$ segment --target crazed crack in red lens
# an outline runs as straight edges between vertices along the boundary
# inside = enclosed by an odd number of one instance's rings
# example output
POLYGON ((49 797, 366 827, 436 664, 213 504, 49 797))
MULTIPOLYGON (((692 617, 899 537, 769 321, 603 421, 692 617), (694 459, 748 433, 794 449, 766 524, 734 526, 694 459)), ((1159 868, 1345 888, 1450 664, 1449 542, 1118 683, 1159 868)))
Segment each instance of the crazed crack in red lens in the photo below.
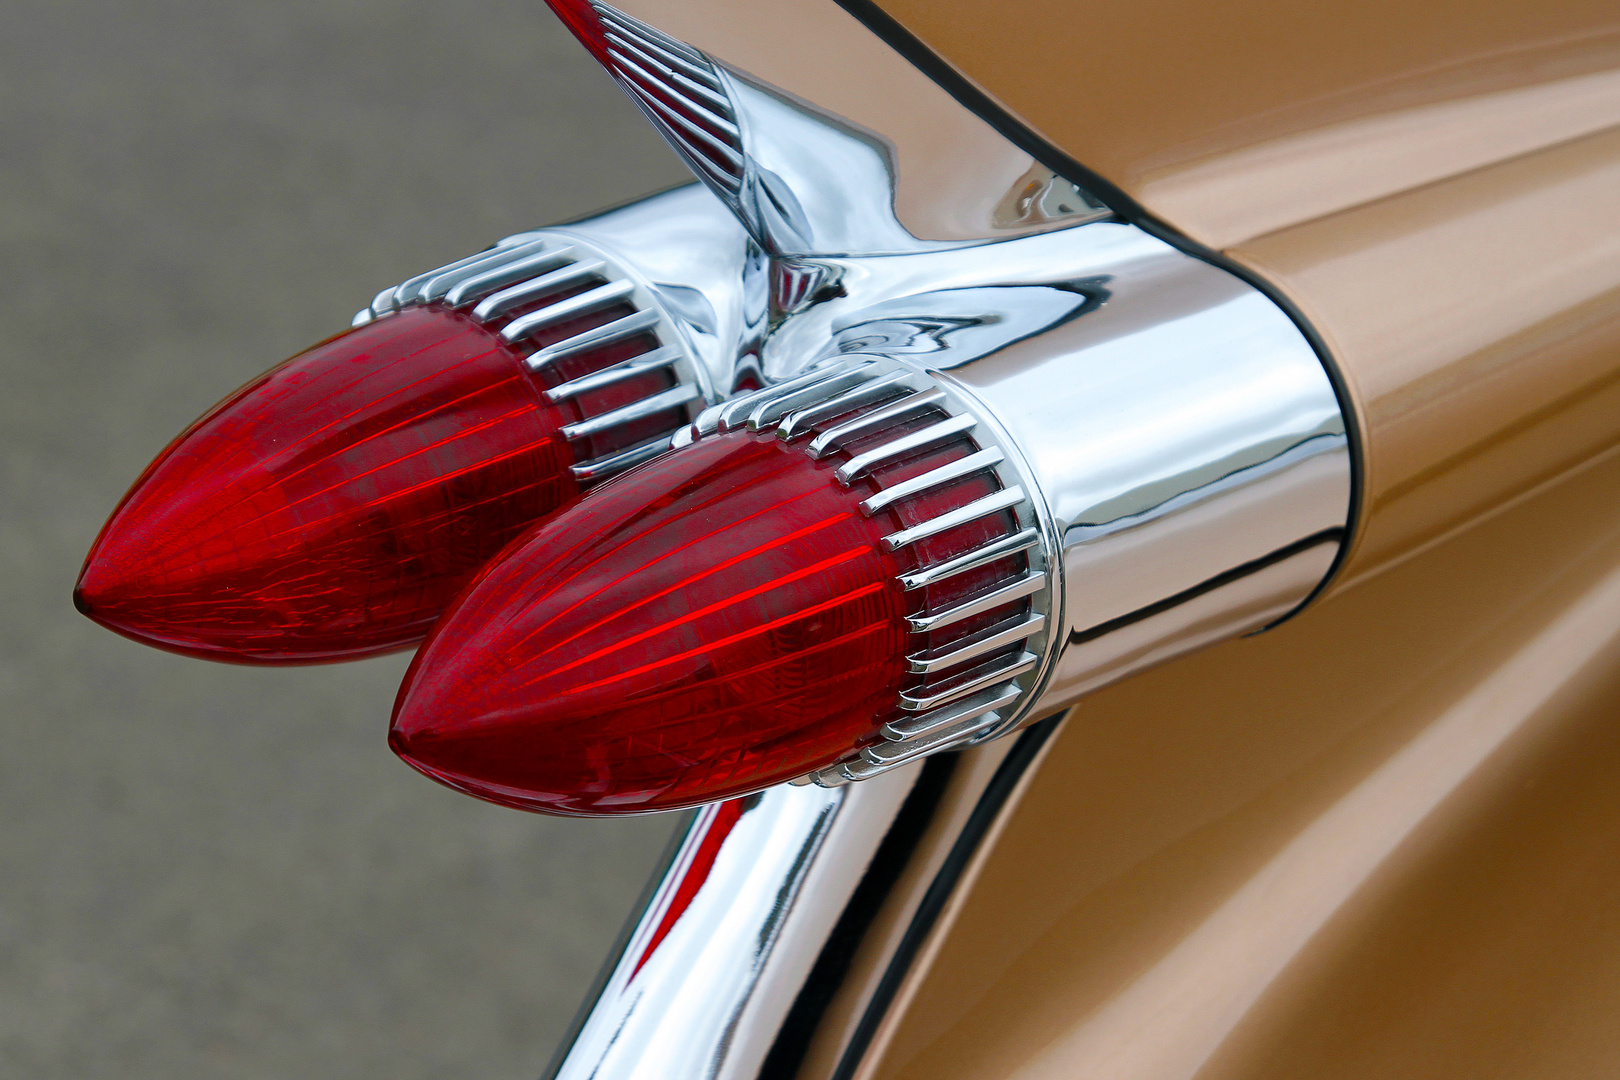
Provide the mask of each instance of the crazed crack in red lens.
POLYGON ((439 308, 411 308, 336 337, 280 365, 232 395, 175 440, 132 487, 93 546, 74 595, 81 611, 114 630, 161 648, 217 659, 279 664, 344 659, 400 648, 420 639, 447 602, 488 559, 524 528, 577 495, 572 454, 558 428, 577 416, 548 403, 512 348, 468 317, 439 308))
POLYGON ((711 802, 799 776, 874 737, 902 682, 906 599, 896 577, 902 568, 880 542, 893 521, 862 516, 857 503, 871 488, 845 490, 831 473, 836 462, 818 462, 772 438, 736 434, 710 438, 628 473, 515 542, 447 612, 412 665, 396 707, 390 745, 413 766, 451 786, 502 804, 560 813, 593 814, 662 810, 711 802))

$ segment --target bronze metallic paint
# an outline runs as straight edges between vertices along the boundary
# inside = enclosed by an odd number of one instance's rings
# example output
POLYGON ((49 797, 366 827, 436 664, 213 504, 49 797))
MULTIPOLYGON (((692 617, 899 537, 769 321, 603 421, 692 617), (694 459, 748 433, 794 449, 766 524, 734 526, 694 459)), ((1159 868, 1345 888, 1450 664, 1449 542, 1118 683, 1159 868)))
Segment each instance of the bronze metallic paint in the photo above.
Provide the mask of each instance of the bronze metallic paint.
MULTIPOLYGON (((1289 298, 1333 351, 1357 410, 1367 470, 1358 543, 1335 587, 1316 606, 1271 633, 1218 646, 1103 690, 1073 711, 1018 809, 940 924, 862 1075, 890 1080, 1102 1077, 1113 1080, 1607 1075, 1620 1059, 1620 808, 1612 794, 1620 760, 1620 46, 1620 9, 1610 0, 1419 5, 1380 0, 993 4, 985 0, 884 0, 880 7, 1055 147, 1114 184, 1154 221, 1247 269, 1289 298)), ((875 83, 859 50, 818 50, 853 18, 826 0, 750 5, 727 0, 630 0, 631 13, 859 123, 900 133, 898 215, 918 236, 969 236, 984 220, 950 221, 941 184, 991 194, 1029 167, 985 126, 894 114, 929 94, 875 83)))
POLYGON ((1225 644, 1102 691, 1075 709, 924 974, 872 1075, 887 1080, 981 1080, 1104 1077, 1108 1080, 1553 1077, 1609 1076, 1620 1056, 1620 816, 1614 796, 1620 749, 1620 455, 1614 451, 1559 484, 1267 634, 1225 644))
POLYGON ((881 7, 1055 146, 1120 188, 1154 219, 1243 266, 1291 299, 1329 346, 1351 393, 1363 435, 1365 484, 1358 543, 1324 601, 1268 635, 1223 645, 1105 690, 1078 707, 909 996, 868 1076, 938 1080, 1098 1076, 1113 1080, 1610 1075, 1620 1060, 1620 805, 1612 798, 1620 760, 1620 9, 1609 3, 1439 5, 1156 2, 1122 5, 948 3, 890 0, 881 7))
POLYGON ((1202 244, 1218 248, 1620 123, 1620 10, 1606 0, 1417 4, 1391 0, 1236 0, 1215 5, 1166 0, 1113 4, 1028 0, 1013 7, 984 0, 883 0, 879 6, 1053 143, 1202 244))

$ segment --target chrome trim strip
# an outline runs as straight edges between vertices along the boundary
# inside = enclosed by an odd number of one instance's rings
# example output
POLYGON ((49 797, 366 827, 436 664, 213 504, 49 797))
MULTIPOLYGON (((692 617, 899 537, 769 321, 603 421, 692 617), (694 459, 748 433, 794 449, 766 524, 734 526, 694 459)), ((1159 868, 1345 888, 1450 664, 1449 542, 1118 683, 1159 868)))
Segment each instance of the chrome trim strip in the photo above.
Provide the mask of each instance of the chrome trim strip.
POLYGON ((605 973, 600 989, 547 1071, 545 1080, 749 1080, 801 1077, 814 1047, 818 1076, 845 1075, 867 1053, 876 1024, 887 1014, 916 957, 947 924, 940 920, 951 892, 977 866, 982 842, 1014 808, 1055 727, 1055 721, 1036 726, 1020 737, 887 769, 883 778, 836 788, 786 785, 700 812, 605 973), (708 874, 689 882, 697 851, 707 845, 714 855, 708 874), (675 897, 693 883, 689 904, 676 911, 675 897))
POLYGON ((924 756, 939 752, 966 742, 975 736, 993 729, 1002 719, 997 711, 989 711, 969 716, 949 724, 932 727, 925 732, 900 741, 880 742, 863 749, 858 759, 843 765, 841 771, 851 781, 864 780, 924 756))
POLYGON ((601 260, 588 259, 573 263, 493 293, 477 304, 471 313, 478 321, 487 322, 503 317, 518 306, 594 276, 601 276, 606 266, 601 260))
POLYGON ((641 399, 609 412, 594 416, 576 423, 563 426, 560 430, 564 437, 571 440, 597 434, 628 422, 645 418, 682 405, 697 399, 700 395, 698 388, 688 385, 680 385, 647 398, 641 399))
POLYGON ((922 523, 885 536, 883 540, 886 549, 893 551, 967 523, 1016 506, 1026 500, 1025 492, 1017 486, 998 491, 922 523))
POLYGON ((601 345, 608 344, 657 328, 663 317, 657 310, 644 310, 599 326, 540 349, 525 358, 526 365, 533 371, 538 371, 558 360, 601 345))
POLYGON ((501 248, 491 248, 473 254, 446 265, 415 276, 400 284, 393 289, 388 305, 397 310, 418 300, 423 288, 438 277, 477 266, 492 257, 501 254, 501 248))
POLYGON ((901 709, 912 712, 926 712, 1033 669, 1039 664, 1040 656, 1024 651, 997 665, 986 665, 983 670, 974 669, 968 673, 971 677, 958 684, 945 687, 926 694, 900 693, 899 698, 901 709))
POLYGON ((933 711, 899 717, 885 724, 881 734, 886 738, 897 742, 917 737, 966 719, 980 716, 1012 704, 1021 692, 1015 684, 1006 684, 982 696, 956 702, 933 711))
POLYGON ((670 449, 670 437, 663 436, 652 441, 611 456, 577 464, 570 466, 570 472, 578 482, 598 482, 659 456, 670 449))
POLYGON ((977 418, 968 414, 960 414, 949 418, 931 426, 904 436, 855 456, 837 469, 835 475, 841 483, 847 485, 877 465, 890 461, 914 450, 921 449, 955 435, 973 430, 977 425, 977 418))
MULTIPOLYGON (((531 275, 536 275, 574 259, 574 247, 565 245, 551 247, 546 240, 538 240, 539 250, 519 259, 490 268, 474 267, 470 276, 459 276, 439 293, 447 306, 456 307, 482 299, 531 275)), ((428 295, 427 299, 440 298, 428 295)))
POLYGON ((1022 641, 1041 630, 1045 624, 1045 615, 1035 614, 1018 624, 991 636, 937 655, 922 653, 911 654, 907 658, 907 671, 914 673, 931 673, 947 669, 1011 644, 1022 641))
POLYGON ((1042 543, 1039 530, 1031 528, 998 540, 926 569, 904 574, 899 579, 904 589, 910 591, 930 585, 978 568, 1000 559, 1037 548, 1042 543))
POLYGON ((843 368, 820 368, 762 389, 744 394, 705 411, 694 424, 694 432, 699 435, 713 434, 735 429, 745 422, 742 418, 758 404, 806 387, 820 385, 843 374, 843 368))
MULTIPOLYGON (((943 391, 935 387, 916 391, 908 396, 828 430, 815 437, 807 446, 807 452, 814 458, 824 457, 838 449, 845 440, 871 433, 900 419, 941 403, 946 399, 943 391)), ((916 447, 904 445, 893 451, 892 457, 916 447)), ((858 471, 850 473, 850 478, 859 475, 858 471)))
POLYGON ((1032 571, 1016 581, 954 608, 932 615, 907 617, 907 624, 913 632, 922 633, 941 628, 1038 592, 1045 588, 1044 574, 1032 571))
POLYGON ((614 385, 649 371, 671 367, 682 359, 682 353, 674 347, 666 347, 630 359, 593 373, 546 390, 545 395, 548 401, 557 402, 568 400, 581 394, 614 385))
POLYGON ((609 32, 607 39, 610 48, 614 53, 614 59, 621 69, 628 71, 646 86, 653 87, 673 83, 686 95, 695 95, 710 107, 704 110, 706 115, 724 123, 725 129, 734 136, 738 134, 737 127, 726 118, 730 111, 729 101, 715 89, 702 83, 662 61, 630 39, 609 32))
POLYGON ((635 283, 630 281, 615 281, 599 286, 515 319, 500 331, 500 336, 507 341, 518 341, 541 328, 613 303, 628 298, 636 289, 635 283))
POLYGON ((993 447, 977 452, 895 485, 883 489, 861 502, 860 507, 865 516, 870 516, 893 503, 994 466, 1005 460, 1005 454, 998 448, 993 447))
POLYGON ((841 393, 850 387, 857 386, 869 380, 864 368, 834 374, 810 387, 790 393, 768 395, 749 412, 742 425, 752 432, 775 426, 787 415, 802 406, 821 402, 828 393, 841 393))
MULTIPOLYGON (((797 410, 783 420, 777 430, 778 437, 791 441, 818 423, 831 419, 856 408, 880 400, 891 391, 908 386, 915 379, 911 372, 901 370, 863 383, 816 406, 797 410)), ((815 451, 812 443, 811 456, 820 456, 815 451)))

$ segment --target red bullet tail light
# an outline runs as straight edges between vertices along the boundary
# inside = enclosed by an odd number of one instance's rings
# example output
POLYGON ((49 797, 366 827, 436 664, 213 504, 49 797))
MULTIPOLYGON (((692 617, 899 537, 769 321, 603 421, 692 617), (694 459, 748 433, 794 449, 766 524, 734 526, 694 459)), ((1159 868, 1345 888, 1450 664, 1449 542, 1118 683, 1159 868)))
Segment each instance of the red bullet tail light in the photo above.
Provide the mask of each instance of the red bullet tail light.
POLYGON ((872 775, 939 748, 994 733, 1034 685, 1042 662, 1049 585, 1032 505, 1010 473, 1006 454, 928 376, 885 363, 853 362, 739 399, 703 414, 691 444, 603 486, 514 543, 449 610, 415 660, 396 705, 391 744, 415 768, 451 786, 508 805, 572 815, 666 810, 727 798, 816 772, 828 783, 872 775))
POLYGON ((283 363, 230 396, 175 440, 132 487, 93 545, 74 595, 79 608, 96 621, 145 643, 214 659, 270 663, 334 661, 396 649, 419 641, 447 602, 485 561, 525 528, 575 498, 583 488, 660 452, 703 402, 694 374, 656 302, 618 266, 572 241, 543 237, 509 243, 386 290, 356 321, 357 327, 283 363))

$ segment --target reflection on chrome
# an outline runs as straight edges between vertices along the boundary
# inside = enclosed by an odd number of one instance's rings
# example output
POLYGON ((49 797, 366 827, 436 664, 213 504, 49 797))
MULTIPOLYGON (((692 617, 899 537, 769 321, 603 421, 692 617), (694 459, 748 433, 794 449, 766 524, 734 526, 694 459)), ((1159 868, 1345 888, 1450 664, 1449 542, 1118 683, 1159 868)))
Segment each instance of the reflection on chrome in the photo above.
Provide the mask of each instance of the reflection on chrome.
MULTIPOLYGON (((592 3, 606 30, 609 67, 626 91, 694 171, 738 217, 769 256, 893 253, 957 247, 964 241, 920 238, 902 224, 896 213, 896 147, 892 141, 713 58, 612 6, 592 3)), ((982 240, 1110 217, 1099 201, 1034 162, 1002 192, 985 218, 982 240)))
POLYGON ((950 893, 971 869, 981 839, 1009 811, 1053 729, 1044 723, 1018 738, 916 764, 863 783, 836 788, 786 786, 700 810, 581 1020, 547 1075, 552 1080, 754 1080, 759 1077, 847 1075, 881 1040, 890 1006, 938 923, 950 893))
POLYGON ((733 390, 740 373, 749 370, 766 328, 769 264, 732 214, 699 185, 687 185, 575 222, 506 238, 501 245, 522 243, 540 237, 576 239, 609 254, 647 289, 678 331, 687 350, 701 368, 705 383, 722 398, 733 390))
MULTIPOLYGON (((600 4, 610 69, 705 184, 579 225, 644 275, 721 391, 764 387, 704 411, 676 444, 739 424, 794 437, 856 402, 887 410, 889 387, 941 406, 978 449, 960 468, 995 466, 1001 500, 1017 505, 1017 532, 964 559, 1027 557, 1027 578, 1000 586, 1037 594, 1025 618, 968 647, 1025 649, 958 699, 915 701, 916 717, 891 724, 884 743, 809 780, 703 811, 554 1072, 558 1078, 853 1078, 873 1063, 937 921, 1065 708, 1093 689, 1197 647, 1273 624, 1305 603, 1331 573, 1348 531, 1353 468, 1345 420, 1324 364, 1287 313, 1248 284, 1110 216, 1098 202, 1012 145, 885 46, 831 0, 796 0, 770 8, 773 34, 736 32, 747 11, 725 0, 622 0, 629 13, 600 4), (679 18, 691 42, 670 35, 664 18, 679 18)), ((960 559, 907 578, 961 572, 960 559)), ((917 654, 915 664, 959 660, 917 654)))

